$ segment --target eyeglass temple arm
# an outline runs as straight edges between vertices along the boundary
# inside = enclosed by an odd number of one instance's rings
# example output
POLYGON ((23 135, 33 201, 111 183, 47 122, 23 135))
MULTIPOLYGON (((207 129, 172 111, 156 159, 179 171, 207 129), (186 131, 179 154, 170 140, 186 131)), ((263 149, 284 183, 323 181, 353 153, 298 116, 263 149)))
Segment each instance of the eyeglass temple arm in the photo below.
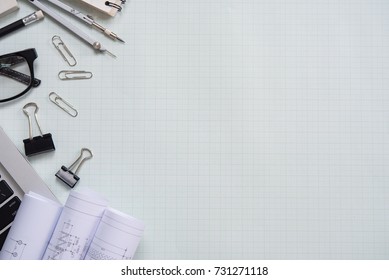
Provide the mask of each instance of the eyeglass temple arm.
MULTIPOLYGON (((0 70, 0 75, 3 75, 18 81, 28 86, 30 83, 31 77, 25 74, 14 70, 7 67, 1 67, 0 70)), ((40 79, 34 78, 32 86, 34 87, 38 87, 40 85, 41 81, 40 79)))
MULTIPOLYGON (((0 72, 0 74, 4 74, 3 75, 18 81, 28 86, 30 83, 30 79, 31 77, 23 73, 21 73, 8 67, 0 67, 0 72), (3 69, 6 69, 3 73, 3 69)), ((15 56, 13 57, 9 57, 7 61, 8 66, 13 66, 22 63, 23 63, 27 60, 23 57, 15 56)), ((40 84, 42 82, 38 79, 34 78, 34 79, 32 86, 37 88, 40 84)))

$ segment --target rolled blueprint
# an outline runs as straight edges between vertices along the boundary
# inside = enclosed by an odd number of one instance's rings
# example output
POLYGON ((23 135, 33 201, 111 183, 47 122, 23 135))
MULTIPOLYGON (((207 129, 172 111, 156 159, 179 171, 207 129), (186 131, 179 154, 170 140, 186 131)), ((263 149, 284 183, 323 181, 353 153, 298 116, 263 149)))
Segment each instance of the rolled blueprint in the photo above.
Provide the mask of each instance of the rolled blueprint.
POLYGON ((48 243, 51 237, 63 206, 56 202, 35 193, 30 192, 24 195, 16 216, 9 233, 8 234, 0 255, 0 259, 5 260, 36 260, 41 259, 46 249, 48 243))
POLYGON ((143 234, 144 229, 145 227, 143 222, 133 217, 108 207, 105 212, 100 223, 87 253, 85 259, 89 260, 93 259, 102 260, 127 260, 132 259, 135 253, 143 234))
POLYGON ((80 260, 84 258, 94 234, 100 221, 105 209, 109 202, 96 193, 90 190, 78 191, 72 190, 69 195, 58 221, 43 258, 46 260, 50 259, 55 260, 80 260))

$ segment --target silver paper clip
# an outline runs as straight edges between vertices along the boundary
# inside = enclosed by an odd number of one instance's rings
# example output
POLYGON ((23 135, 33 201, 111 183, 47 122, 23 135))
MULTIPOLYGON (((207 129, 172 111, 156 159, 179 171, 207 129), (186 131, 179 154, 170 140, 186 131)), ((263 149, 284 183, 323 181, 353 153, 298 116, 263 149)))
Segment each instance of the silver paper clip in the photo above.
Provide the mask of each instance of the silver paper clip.
POLYGON ((52 37, 52 42, 54 46, 58 51, 63 58, 68 64, 70 66, 75 66, 77 63, 76 59, 62 40, 59 35, 56 35, 52 37))
POLYGON ((56 93, 55 92, 51 92, 49 95, 49 97, 50 101, 51 101, 61 109, 70 115, 70 116, 75 117, 78 115, 78 111, 75 109, 73 105, 66 101, 56 93))
POLYGON ((93 77, 93 73, 89 71, 77 70, 61 70, 58 75, 59 79, 64 80, 75 80, 90 79, 93 77))
POLYGON ((54 175, 71 188, 75 188, 74 187, 80 179, 77 174, 83 163, 87 160, 92 158, 93 156, 92 151, 86 148, 82 148, 81 150, 81 154, 80 155, 74 163, 68 167, 62 166, 60 170, 54 175), (84 154, 89 154, 85 156, 84 154))

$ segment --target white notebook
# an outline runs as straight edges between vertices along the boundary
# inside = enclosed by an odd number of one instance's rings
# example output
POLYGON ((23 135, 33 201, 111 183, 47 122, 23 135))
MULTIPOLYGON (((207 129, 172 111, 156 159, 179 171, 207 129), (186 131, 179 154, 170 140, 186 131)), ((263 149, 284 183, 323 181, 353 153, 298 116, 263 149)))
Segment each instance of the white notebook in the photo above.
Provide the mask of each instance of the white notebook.
POLYGON ((18 3, 16 0, 1 0, 0 3, 0 17, 4 15, 12 12, 18 9, 19 8, 18 3))

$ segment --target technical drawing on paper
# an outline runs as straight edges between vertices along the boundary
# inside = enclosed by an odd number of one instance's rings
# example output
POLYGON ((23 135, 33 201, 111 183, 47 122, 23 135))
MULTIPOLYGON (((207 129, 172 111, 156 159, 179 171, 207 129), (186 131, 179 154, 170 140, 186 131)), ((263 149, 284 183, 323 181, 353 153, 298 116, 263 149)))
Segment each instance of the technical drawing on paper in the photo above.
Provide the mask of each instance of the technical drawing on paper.
POLYGON ((88 253, 88 257, 91 259, 108 260, 131 260, 133 256, 128 256, 128 248, 122 248, 108 242, 100 238, 95 235, 93 241, 90 246, 88 253))
POLYGON ((23 253, 27 245, 26 243, 25 243, 21 240, 16 240, 12 238, 10 238, 12 241, 10 248, 11 250, 7 249, 9 250, 3 248, 3 253, 9 253, 11 256, 10 260, 11 259, 21 259, 23 255, 23 253))
POLYGON ((48 259, 52 259, 54 260, 58 259, 62 259, 62 255, 65 253, 71 254, 71 257, 82 254, 84 248, 83 247, 80 242, 80 237, 72 233, 74 225, 72 224, 71 220, 62 223, 62 228, 59 232, 56 244, 50 243, 47 249, 52 252, 48 257, 48 259))

